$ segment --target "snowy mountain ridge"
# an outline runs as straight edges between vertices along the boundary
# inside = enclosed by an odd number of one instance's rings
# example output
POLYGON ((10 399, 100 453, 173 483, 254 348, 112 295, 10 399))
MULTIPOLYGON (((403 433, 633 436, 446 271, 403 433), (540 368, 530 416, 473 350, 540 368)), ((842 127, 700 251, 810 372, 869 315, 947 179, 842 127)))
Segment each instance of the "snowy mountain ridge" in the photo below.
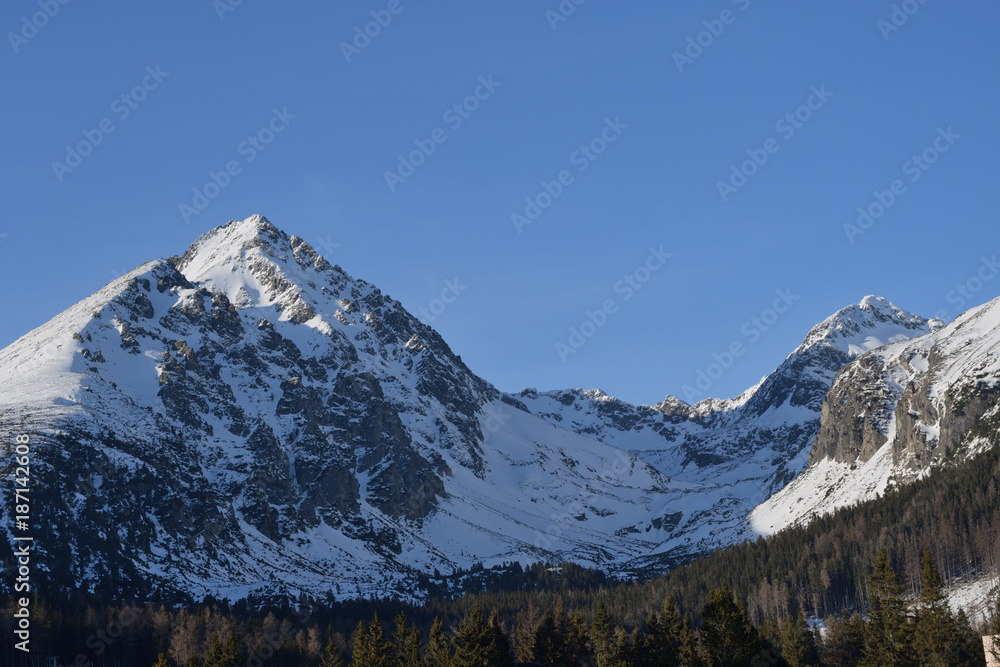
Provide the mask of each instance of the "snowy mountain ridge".
MULTIPOLYGON (((143 264, 0 351, 0 441, 11 442, 15 433, 30 432, 38 447, 32 469, 37 493, 39 584, 127 596, 240 598, 250 594, 420 597, 416 584, 426 573, 513 561, 568 560, 626 574, 646 574, 756 534, 751 511, 806 470, 822 439, 830 387, 852 387, 843 370, 952 330, 871 296, 819 323, 774 371, 735 399, 707 399, 692 405, 670 395, 654 406, 633 406, 596 390, 502 393, 467 367, 440 336, 379 289, 331 265, 300 237, 286 235, 260 215, 226 224, 199 237, 184 254, 143 264)), ((954 371, 961 377, 979 372, 974 364, 954 371)), ((14 529, 6 515, 0 525, 10 538, 14 529)), ((902 362, 884 359, 891 376, 902 362)))
POLYGON ((838 370, 859 354, 894 340, 904 340, 936 330, 943 323, 913 315, 881 298, 867 296, 858 304, 844 308, 812 328, 801 344, 772 373, 734 399, 706 399, 692 405, 670 395, 655 406, 632 406, 596 390, 575 390, 540 393, 531 389, 514 396, 535 414, 551 422, 622 448, 650 463, 673 482, 673 489, 668 494, 670 534, 641 562, 653 565, 674 563, 755 535, 747 517, 750 511, 805 470, 811 445, 819 429, 822 402, 838 370))
MULTIPOLYGON (((35 545, 53 583, 120 595, 179 594, 241 597, 254 592, 348 596, 412 594, 416 574, 514 560, 572 559, 610 568, 649 549, 654 541, 632 537, 662 513, 661 491, 670 482, 647 464, 604 443, 555 427, 505 403, 493 387, 470 372, 439 336, 374 287, 328 264, 309 245, 257 216, 203 234, 183 256, 144 264, 0 351, 0 424, 6 441, 28 429, 36 440, 36 516, 45 518, 35 545), (579 509, 573 517, 563 516, 568 505, 579 509)), ((0 525, 12 536, 9 516, 0 525)))
POLYGON ((751 522, 757 532, 769 534, 833 510, 875 497, 893 486, 919 477, 937 466, 953 464, 969 458, 988 446, 987 437, 1000 430, 1000 298, 961 314, 947 326, 937 326, 928 335, 875 348, 841 369, 824 401, 822 422, 810 455, 810 466, 801 476, 753 511, 751 522))

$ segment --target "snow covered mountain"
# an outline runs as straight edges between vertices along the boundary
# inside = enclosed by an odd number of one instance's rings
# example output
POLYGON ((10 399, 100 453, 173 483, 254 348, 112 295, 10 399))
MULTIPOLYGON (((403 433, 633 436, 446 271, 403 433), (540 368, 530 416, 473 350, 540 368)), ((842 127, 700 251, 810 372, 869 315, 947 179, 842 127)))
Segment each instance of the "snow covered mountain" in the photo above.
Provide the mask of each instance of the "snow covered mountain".
POLYGON ((868 352, 840 370, 823 404, 821 425, 811 452, 808 470, 754 511, 750 520, 758 532, 768 534, 844 506, 875 497, 891 486, 923 475, 933 467, 961 462, 988 447, 987 438, 1000 431, 1000 298, 966 312, 949 324, 915 340, 894 343, 868 352))
MULTIPOLYGON (((156 593, 237 598, 254 592, 350 596, 411 594, 415 573, 515 560, 566 559, 609 566, 647 552, 661 536, 634 536, 665 512, 667 479, 648 464, 615 447, 553 425, 505 402, 497 390, 471 372, 438 335, 377 289, 329 264, 300 238, 286 235, 257 215, 216 229, 200 237, 183 256, 150 262, 129 273, 0 351, 0 442, 11 443, 17 433, 31 433, 35 583, 45 591, 60 586, 129 596, 156 593)), ((0 527, 12 537, 11 517, 5 512, 0 527)))
POLYGON ((880 298, 867 296, 858 304, 844 308, 814 327, 776 370, 733 400, 706 399, 691 406, 671 395, 653 407, 630 405, 596 391, 573 390, 542 393, 530 389, 516 396, 533 413, 563 427, 624 449, 647 461, 672 481, 667 496, 669 512, 661 523, 650 526, 669 533, 652 551, 631 564, 637 570, 673 563, 755 535, 746 518, 752 509, 784 486, 806 468, 811 444, 819 430, 822 402, 837 372, 853 358, 885 344, 927 334, 944 323, 915 316, 880 298))
MULTIPOLYGON (((898 443, 915 475, 928 459, 957 446, 949 426, 932 415, 961 411, 976 423, 996 401, 978 389, 969 395, 967 379, 994 372, 971 356, 989 317, 963 328, 915 316, 871 296, 819 323, 773 373, 735 399, 710 399, 691 405, 671 396, 654 406, 633 406, 594 390, 503 394, 470 371, 438 334, 377 288, 331 265, 304 242, 258 216, 226 224, 200 237, 183 255, 150 262, 123 276, 0 351, 0 442, 12 443, 16 434, 31 434, 33 582, 44 590, 80 589, 122 597, 243 597, 248 595, 419 596, 420 575, 509 561, 569 560, 627 574, 648 572, 756 534, 747 515, 767 497, 787 499, 782 490, 813 461, 801 480, 830 460, 843 468, 879 449, 878 437, 898 443), (869 401, 871 418, 854 444, 840 446, 849 410, 836 407, 856 396, 869 401), (934 375, 946 357, 959 360, 948 380, 953 403, 937 404, 942 380, 920 385, 919 377, 934 375), (928 439, 896 437, 901 428, 928 434, 928 439), (912 391, 901 383, 906 372, 917 380, 912 391)), ((10 539, 19 532, 4 512, 0 526, 10 539)))

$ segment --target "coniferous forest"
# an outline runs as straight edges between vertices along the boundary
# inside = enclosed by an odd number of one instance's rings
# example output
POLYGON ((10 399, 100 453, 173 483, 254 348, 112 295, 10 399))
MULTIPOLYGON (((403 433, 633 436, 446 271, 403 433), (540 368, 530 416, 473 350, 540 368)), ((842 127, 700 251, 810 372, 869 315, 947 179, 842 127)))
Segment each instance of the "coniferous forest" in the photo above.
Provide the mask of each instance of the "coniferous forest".
MULTIPOLYGON (((67 593, 57 598, 36 597, 32 609, 34 655, 60 657, 66 665, 186 667, 259 666, 453 667, 514 665, 521 662, 563 667, 803 665, 862 666, 986 665, 980 635, 1000 632, 1000 617, 971 619, 950 609, 945 598, 947 585, 997 572, 997 532, 1000 528, 1000 453, 993 449, 960 466, 942 469, 915 483, 900 486, 880 497, 772 536, 734 546, 680 566, 649 581, 622 580, 575 564, 505 564, 422 581, 431 598, 419 605, 396 600, 327 600, 247 599, 234 603, 208 598, 196 605, 172 606, 166 601, 122 603, 67 593)), ((22 658, 12 647, 14 599, 6 598, 1 623, 6 644, 0 645, 0 663, 16 667, 22 658)))

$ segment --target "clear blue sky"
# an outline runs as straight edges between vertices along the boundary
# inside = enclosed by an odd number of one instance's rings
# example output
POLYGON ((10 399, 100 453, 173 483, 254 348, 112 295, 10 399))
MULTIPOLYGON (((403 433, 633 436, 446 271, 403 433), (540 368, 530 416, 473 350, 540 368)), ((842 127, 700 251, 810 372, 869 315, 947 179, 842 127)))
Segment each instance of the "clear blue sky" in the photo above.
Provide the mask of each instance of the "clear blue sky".
POLYGON ((458 279, 462 292, 432 323, 473 369, 505 390, 597 387, 630 401, 650 403, 677 393, 735 341, 747 350, 713 384, 708 395, 736 395, 779 364, 815 322, 873 292, 917 313, 953 315, 1000 294, 1000 275, 978 284, 968 300, 948 292, 975 277, 983 258, 1000 252, 997 230, 999 6, 993 2, 910 1, 906 22, 891 31, 892 1, 671 3, 585 0, 566 21, 554 21, 558 0, 442 3, 425 0, 275 3, 247 0, 220 15, 221 3, 70 2, 38 17, 39 1, 20 0, 3 5, 0 67, 6 91, 0 157, 0 278, 5 286, 0 346, 148 259, 181 253, 199 233, 257 212, 310 241, 334 263, 379 286, 413 311, 432 307, 449 280, 458 279), (884 214, 851 243, 844 227, 898 178, 905 189, 884 214), (517 231, 511 218, 566 169, 567 185, 534 222, 517 231), (188 223, 178 209, 232 160, 237 174, 188 223), (555 348, 609 299, 614 310, 579 350, 562 360, 555 348), (413 174, 390 190, 384 173, 433 136, 444 140, 413 174), (740 329, 770 307, 779 288, 799 298, 757 338, 740 329), (724 201, 718 187, 749 152, 768 160, 724 201), (343 53, 374 12, 389 23, 361 50, 343 53), (84 132, 101 142, 70 172, 65 147, 87 141, 84 132), (660 245, 673 256, 647 276, 640 268, 660 245), (934 165, 905 164, 941 137, 934 165), (611 141, 593 161, 578 150, 603 134, 611 141), (679 69, 676 56, 710 29, 699 38, 706 46, 679 69), (649 279, 633 294, 619 281, 628 274, 649 279), (464 117, 447 111, 477 93, 464 117), (775 124, 797 109, 804 122, 775 124), (824 85, 832 98, 809 97, 824 85), (273 120, 274 108, 295 117, 273 120))

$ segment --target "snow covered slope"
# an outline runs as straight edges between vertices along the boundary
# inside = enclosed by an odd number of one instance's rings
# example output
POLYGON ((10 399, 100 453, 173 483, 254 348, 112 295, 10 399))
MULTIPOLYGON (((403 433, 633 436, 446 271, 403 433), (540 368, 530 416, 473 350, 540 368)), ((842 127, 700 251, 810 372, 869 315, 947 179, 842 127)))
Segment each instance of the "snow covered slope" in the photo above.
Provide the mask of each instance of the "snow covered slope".
MULTIPOLYGON (((207 232, 182 256, 144 264, 0 351, 0 442, 12 443, 14 433, 30 433, 35 443, 32 470, 36 584, 48 590, 60 585, 129 596, 191 594, 238 598, 253 592, 353 596, 411 594, 416 573, 516 560, 566 559, 612 567, 650 550, 664 535, 646 528, 665 513, 667 478, 628 452, 548 423, 504 401, 495 388, 469 371, 441 337, 376 288, 327 263, 308 244, 257 216, 207 232)), ((0 527, 11 536, 10 515, 4 512, 0 527)))
POLYGON ((691 406, 671 395, 654 407, 633 406, 596 391, 575 390, 541 393, 530 389, 516 396, 532 412, 556 424, 632 452, 671 479, 666 520, 655 527, 668 530, 668 537, 632 566, 660 567, 755 535, 746 520, 749 512, 805 469, 811 444, 819 429, 822 402, 838 370, 855 357, 885 344, 926 334, 944 323, 915 316, 880 298, 868 296, 859 303, 842 309, 816 326, 775 371, 735 399, 707 399, 691 406))
MULTIPOLYGON (((258 216, 227 224, 200 237, 183 255, 150 262, 123 276, 0 351, 0 443, 26 432, 33 438, 32 513, 37 585, 47 590, 76 588, 125 597, 242 597, 250 595, 418 596, 420 575, 507 561, 571 560, 620 572, 649 572, 754 534, 746 518, 751 509, 803 471, 831 399, 824 400, 838 370, 854 358, 878 360, 887 377, 898 383, 907 369, 962 378, 994 373, 992 366, 942 366, 941 351, 958 360, 987 319, 969 325, 969 343, 927 348, 922 361, 901 341, 931 333, 939 324, 910 314, 871 296, 819 323, 773 373, 735 399, 709 399, 690 406, 671 396, 655 406, 632 406, 593 390, 504 395, 470 371, 440 336, 379 290, 323 260, 308 244, 258 216)), ((896 421, 950 443, 949 426, 934 420, 913 391, 920 422, 896 421)), ((957 392, 947 410, 979 415, 981 393, 963 394, 964 380, 949 380, 957 392)), ((850 387, 883 377, 881 370, 844 385, 850 387)), ((10 537, 16 532, 5 512, 0 527, 10 537)), ((839 466, 852 456, 838 451, 829 459, 839 466)))
POLYGON ((949 324, 915 340, 894 343, 870 351, 841 370, 823 404, 821 425, 811 452, 809 469, 755 510, 751 518, 755 531, 765 534, 851 504, 872 498, 893 485, 924 475, 931 467, 956 463, 976 454, 988 445, 986 437, 1000 431, 1000 298, 966 312, 949 324))

